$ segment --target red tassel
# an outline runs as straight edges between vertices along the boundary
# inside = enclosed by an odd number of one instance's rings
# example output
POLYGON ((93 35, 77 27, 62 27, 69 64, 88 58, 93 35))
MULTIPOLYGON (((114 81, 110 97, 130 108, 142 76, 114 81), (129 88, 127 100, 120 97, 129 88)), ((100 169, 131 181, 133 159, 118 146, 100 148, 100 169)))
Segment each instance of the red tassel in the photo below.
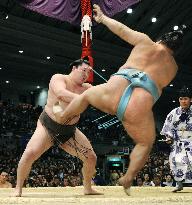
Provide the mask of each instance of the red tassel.
MULTIPOLYGON (((91 44, 92 42, 90 37, 90 33, 88 31, 87 34, 84 30, 84 38, 82 40, 82 51, 81 58, 83 58, 87 57, 91 66, 92 68, 93 66, 93 62, 92 51, 91 44)), ((81 5, 82 17, 82 19, 84 15, 88 15, 92 20, 92 16, 91 1, 89 0, 81 0, 81 5)), ((90 75, 87 81, 87 82, 92 83, 93 83, 94 78, 93 71, 91 71, 90 75)))

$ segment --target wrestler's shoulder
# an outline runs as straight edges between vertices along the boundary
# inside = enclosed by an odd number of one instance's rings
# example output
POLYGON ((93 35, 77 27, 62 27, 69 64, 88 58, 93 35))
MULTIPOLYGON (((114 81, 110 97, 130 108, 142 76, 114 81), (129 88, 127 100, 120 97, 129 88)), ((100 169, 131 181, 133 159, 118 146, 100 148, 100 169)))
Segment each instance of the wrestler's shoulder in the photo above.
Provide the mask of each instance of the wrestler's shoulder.
POLYGON ((58 79, 67 79, 68 77, 67 76, 69 75, 63 75, 65 74, 56 73, 58 74, 54 74, 51 78, 51 80, 58 79))

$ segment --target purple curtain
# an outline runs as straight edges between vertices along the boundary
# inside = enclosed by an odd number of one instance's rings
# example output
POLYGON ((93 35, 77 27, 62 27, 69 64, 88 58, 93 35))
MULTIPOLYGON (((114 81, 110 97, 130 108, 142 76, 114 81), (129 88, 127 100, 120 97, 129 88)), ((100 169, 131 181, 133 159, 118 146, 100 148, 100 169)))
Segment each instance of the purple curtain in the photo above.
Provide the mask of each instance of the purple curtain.
MULTIPOLYGON (((80 0, 17 0, 20 4, 29 9, 44 15, 47 16, 58 19, 62 21, 66 21, 72 24, 76 25, 80 24, 81 18, 80 0)), ((112 16, 119 12, 120 12, 126 9, 132 5, 137 3, 142 0, 92 0, 92 4, 98 4, 106 15, 108 16, 112 16)))

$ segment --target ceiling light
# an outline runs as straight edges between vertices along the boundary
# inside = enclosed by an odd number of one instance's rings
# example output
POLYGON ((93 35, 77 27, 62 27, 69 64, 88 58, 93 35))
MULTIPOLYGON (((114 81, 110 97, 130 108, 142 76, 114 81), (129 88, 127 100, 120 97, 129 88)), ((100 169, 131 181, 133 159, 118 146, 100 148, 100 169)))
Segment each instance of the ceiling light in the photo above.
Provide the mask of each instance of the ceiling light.
POLYGON ((131 14, 132 13, 132 9, 130 8, 128 8, 127 11, 127 13, 131 14))
POLYGON ((174 100, 171 102, 175 103, 177 101, 174 100))
POLYGON ((107 70, 103 69, 101 70, 104 72, 107 70))
POLYGON ((37 88, 38 89, 41 87, 38 85, 37 88))
POLYGON ((0 71, 2 69, 0 66, 0 71))
POLYGON ((49 56, 45 57, 49 60, 51 57, 49 56))
POLYGON ((4 10, 3 11, 1 7, 0 10, 1 8, 0 13, 0 19, 8 19, 8 16, 7 11, 4 10))
POLYGON ((11 82, 7 80, 8 81, 5 81, 7 84, 11 82))
POLYGON ((153 23, 157 21, 156 17, 153 17, 151 20, 153 23))
POLYGON ((173 84, 168 85, 171 87, 173 87, 173 84))
POLYGON ((174 26, 174 30, 178 30, 179 27, 178 26, 174 26))
POLYGON ((24 50, 19 50, 19 54, 20 52, 22 55, 23 51, 24 50))

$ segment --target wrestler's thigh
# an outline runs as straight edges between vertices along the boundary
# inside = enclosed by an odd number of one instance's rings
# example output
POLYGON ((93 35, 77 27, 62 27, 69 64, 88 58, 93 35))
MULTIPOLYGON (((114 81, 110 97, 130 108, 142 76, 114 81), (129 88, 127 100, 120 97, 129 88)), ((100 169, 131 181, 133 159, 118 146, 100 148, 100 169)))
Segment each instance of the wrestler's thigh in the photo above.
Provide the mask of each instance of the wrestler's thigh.
POLYGON ((111 97, 111 90, 107 83, 103 84, 100 85, 96 86, 95 86, 87 90, 84 94, 86 98, 89 103, 90 104, 98 109, 102 111, 110 114, 114 114, 113 111, 113 107, 112 103, 109 107, 109 102, 111 103, 113 99, 111 97))
POLYGON ((155 126, 154 119, 152 111, 148 111, 145 115, 141 115, 139 119, 137 119, 134 121, 123 121, 123 125, 130 136, 136 143, 151 144, 153 144, 155 139, 155 126))
POLYGON ((51 147, 53 144, 50 137, 45 129, 42 125, 40 121, 38 120, 36 129, 30 140, 27 145, 26 149, 32 149, 33 152, 37 154, 41 154, 42 153, 51 147))
POLYGON ((94 151, 91 145, 91 144, 85 135, 78 129, 76 129, 75 138, 71 138, 65 143, 60 147, 65 150, 65 151, 74 156, 76 156, 83 161, 87 158, 90 153, 94 154, 94 151))
POLYGON ((125 114, 125 118, 130 119, 128 118, 132 118, 137 121, 141 121, 142 116, 147 115, 152 109, 154 103, 152 95, 147 91, 145 89, 136 87, 135 89, 134 87, 132 94, 131 94, 129 102, 127 106, 125 114))

